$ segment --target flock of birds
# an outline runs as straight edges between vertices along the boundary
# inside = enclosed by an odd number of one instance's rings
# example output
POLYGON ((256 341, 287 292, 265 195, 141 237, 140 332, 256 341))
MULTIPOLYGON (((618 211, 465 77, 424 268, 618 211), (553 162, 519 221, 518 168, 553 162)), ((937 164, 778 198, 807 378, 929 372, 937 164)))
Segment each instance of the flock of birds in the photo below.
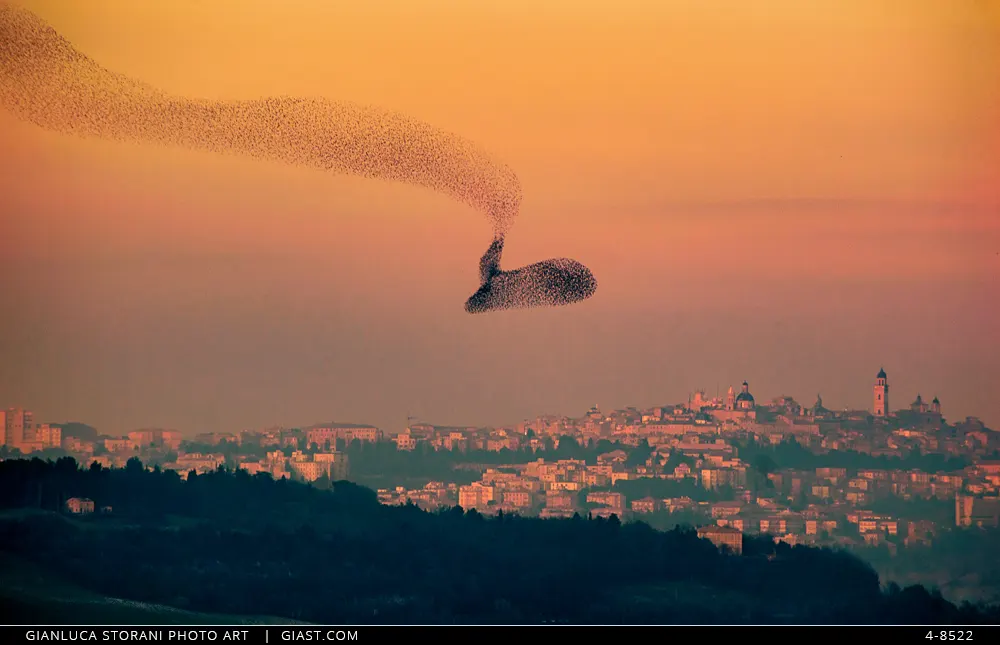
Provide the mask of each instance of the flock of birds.
POLYGON ((504 239, 519 210, 522 189, 515 173, 472 142, 412 118, 383 109, 323 99, 275 98, 235 101, 218 101, 174 96, 104 68, 80 52, 35 14, 11 4, 0 5, 0 105, 17 117, 51 131, 107 139, 181 147, 251 157, 340 173, 417 185, 443 193, 487 215, 493 226, 493 241, 480 262, 481 287, 465 304, 467 312, 478 313, 515 308, 565 305, 593 296, 597 283, 589 268, 571 259, 552 259, 509 271, 500 268, 504 239))

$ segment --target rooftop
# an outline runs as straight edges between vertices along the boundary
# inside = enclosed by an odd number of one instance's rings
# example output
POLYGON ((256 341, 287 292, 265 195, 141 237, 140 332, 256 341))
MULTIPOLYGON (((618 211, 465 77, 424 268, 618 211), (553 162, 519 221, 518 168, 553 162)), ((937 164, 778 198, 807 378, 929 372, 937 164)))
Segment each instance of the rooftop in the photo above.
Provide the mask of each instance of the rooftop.
POLYGON ((743 534, 740 530, 732 527, 724 526, 710 525, 698 529, 699 536, 709 534, 743 534))

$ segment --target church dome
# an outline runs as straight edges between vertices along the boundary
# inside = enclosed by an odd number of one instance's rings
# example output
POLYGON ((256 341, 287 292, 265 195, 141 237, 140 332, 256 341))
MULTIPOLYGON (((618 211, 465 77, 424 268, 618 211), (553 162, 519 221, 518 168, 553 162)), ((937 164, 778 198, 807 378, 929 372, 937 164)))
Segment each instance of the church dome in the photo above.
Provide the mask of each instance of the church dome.
POLYGON ((883 368, 878 373, 876 378, 881 379, 886 379, 887 377, 886 373, 883 368))
POLYGON ((750 393, 747 381, 743 381, 741 391, 736 397, 735 402, 737 408, 747 410, 755 407, 754 398, 750 393))

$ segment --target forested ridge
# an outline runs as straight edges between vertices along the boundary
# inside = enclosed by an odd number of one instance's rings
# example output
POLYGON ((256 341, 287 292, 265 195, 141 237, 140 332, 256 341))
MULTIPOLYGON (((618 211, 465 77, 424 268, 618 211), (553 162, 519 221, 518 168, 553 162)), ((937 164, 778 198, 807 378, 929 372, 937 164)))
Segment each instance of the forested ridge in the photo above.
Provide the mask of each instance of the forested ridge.
POLYGON ((431 514, 412 506, 392 507, 379 504, 373 491, 342 480, 326 490, 295 482, 224 470, 183 480, 175 471, 148 470, 135 459, 124 469, 81 468, 70 458, 55 461, 10 460, 0 463, 0 546, 7 552, 51 568, 81 586, 106 595, 202 611, 232 614, 266 614, 322 623, 493 623, 557 621, 573 623, 817 623, 979 624, 1000 619, 997 609, 953 604, 921 587, 883 587, 872 567, 846 552, 774 543, 769 537, 745 538, 743 555, 722 553, 688 526, 661 533, 644 524, 578 517, 560 520, 500 516, 492 519, 458 507, 431 514), (69 516, 61 510, 70 497, 86 497, 113 512, 83 517, 69 516))

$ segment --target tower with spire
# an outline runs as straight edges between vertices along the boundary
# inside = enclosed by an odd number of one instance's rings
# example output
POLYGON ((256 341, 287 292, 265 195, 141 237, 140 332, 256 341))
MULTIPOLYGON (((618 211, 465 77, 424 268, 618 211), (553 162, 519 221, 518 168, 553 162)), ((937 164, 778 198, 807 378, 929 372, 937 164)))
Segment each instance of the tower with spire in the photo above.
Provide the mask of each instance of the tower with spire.
POLYGON ((874 416, 878 418, 885 418, 888 414, 890 409, 888 400, 889 388, 887 380, 887 375, 884 369, 880 369, 876 377, 876 382, 873 393, 874 401, 874 416))

